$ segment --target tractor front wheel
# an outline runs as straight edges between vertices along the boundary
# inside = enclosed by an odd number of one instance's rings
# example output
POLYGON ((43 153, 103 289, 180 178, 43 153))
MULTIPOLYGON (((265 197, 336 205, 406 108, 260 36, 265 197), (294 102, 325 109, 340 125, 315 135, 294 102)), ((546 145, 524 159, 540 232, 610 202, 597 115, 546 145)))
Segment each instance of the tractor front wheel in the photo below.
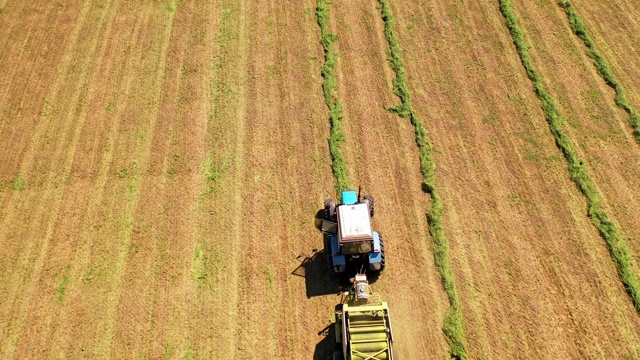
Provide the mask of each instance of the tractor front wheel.
POLYGON ((366 195, 364 196, 364 200, 363 202, 368 204, 370 215, 371 218, 373 218, 374 214, 374 199, 372 195, 366 195))
POLYGON ((335 221, 336 215, 336 206, 335 202, 331 199, 326 199, 324 203, 325 215, 326 220, 331 221, 335 221))

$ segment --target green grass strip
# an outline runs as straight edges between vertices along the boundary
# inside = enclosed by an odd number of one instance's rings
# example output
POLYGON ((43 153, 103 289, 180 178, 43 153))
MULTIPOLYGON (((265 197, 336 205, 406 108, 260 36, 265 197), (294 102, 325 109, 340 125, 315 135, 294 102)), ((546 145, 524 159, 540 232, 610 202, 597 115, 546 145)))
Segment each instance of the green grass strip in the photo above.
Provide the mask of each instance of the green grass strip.
POLYGON ((529 54, 529 46, 526 41, 524 31, 520 28, 519 23, 510 0, 499 0, 500 8, 520 58, 529 78, 532 82, 535 93, 539 99, 546 118, 557 145, 567 161, 571 178, 586 199, 588 210, 588 216, 605 241, 617 269, 618 275, 638 312, 640 312, 640 286, 637 275, 632 268, 632 257, 628 246, 613 221, 611 221, 602 206, 602 199, 595 186, 586 168, 583 160, 579 158, 574 149, 572 141, 563 130, 562 125, 564 121, 553 99, 547 92, 529 54))
POLYGON ((434 261, 441 278, 451 306, 445 317, 443 329, 450 346, 450 353, 452 357, 460 359, 468 359, 465 344, 461 302, 458 295, 453 272, 450 265, 449 244, 444 232, 443 223, 444 203, 436 191, 435 164, 432 154, 433 147, 428 135, 411 103, 399 42, 393 30, 393 20, 390 7, 386 0, 379 0, 382 18, 384 22, 384 32, 388 45, 388 57, 390 65, 396 76, 393 82, 393 90, 395 95, 399 97, 401 103, 389 109, 403 118, 408 118, 413 126, 417 146, 419 151, 420 169, 423 177, 422 182, 422 189, 431 195, 432 205, 427 214, 429 230, 433 240, 434 261))
POLYGON ((560 0, 558 3, 565 11, 567 15, 571 29, 584 43, 587 48, 587 54, 593 61, 598 73, 609 86, 615 90, 615 102, 617 106, 625 111, 629 117, 629 123, 632 128, 636 142, 640 144, 640 117, 633 109, 628 102, 623 88, 610 68, 605 58, 596 50, 595 45, 586 30, 586 26, 569 2, 560 0))
POLYGON ((322 85, 326 105, 329 109, 330 131, 330 135, 328 139, 330 153, 332 160, 331 166, 335 181, 335 187, 338 198, 342 192, 349 189, 349 182, 347 170, 341 147, 344 137, 341 126, 341 119, 343 116, 343 106, 337 99, 337 83, 334 72, 336 63, 338 59, 338 54, 331 49, 332 45, 338 38, 336 34, 329 31, 328 26, 330 0, 317 0, 316 14, 317 22, 321 30, 321 38, 320 42, 323 48, 324 54, 324 62, 321 73, 324 80, 322 85))

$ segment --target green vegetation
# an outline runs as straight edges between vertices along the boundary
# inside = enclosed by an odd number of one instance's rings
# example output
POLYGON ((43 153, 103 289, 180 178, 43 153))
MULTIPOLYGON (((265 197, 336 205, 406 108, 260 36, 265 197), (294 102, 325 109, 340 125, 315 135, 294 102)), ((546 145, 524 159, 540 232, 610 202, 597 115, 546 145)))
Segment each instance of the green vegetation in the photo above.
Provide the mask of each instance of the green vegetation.
POLYGON ((62 276, 60 281, 59 282, 57 287, 56 300, 58 303, 62 303, 67 284, 69 279, 68 272, 70 268, 68 265, 65 269, 65 273, 62 276))
POLYGON ((167 10, 172 13, 175 12, 177 6, 178 0, 173 0, 167 3, 167 10))
POLYGON ((564 9, 569 21, 570 26, 574 33, 583 41, 587 48, 587 55, 594 60, 594 64, 599 74, 609 86, 615 90, 615 102, 617 106, 625 111, 629 117, 629 123, 632 128, 635 139, 640 145, 640 117, 633 109, 628 102, 623 88, 613 73, 604 57, 597 51, 593 42, 586 30, 586 26, 568 1, 561 0, 557 3, 564 9))
POLYGON ((22 174, 19 174, 12 186, 12 189, 15 191, 20 191, 24 189, 25 185, 25 183, 24 178, 22 174))
POLYGON ((200 171, 204 178, 206 183, 206 187, 202 194, 200 195, 199 200, 202 201, 209 195, 215 191, 217 183, 221 177, 229 168, 229 164, 224 160, 217 162, 214 160, 211 154, 207 154, 203 160, 200 171))
POLYGON ((533 86, 535 93, 539 99, 547 121, 558 146, 567 161, 570 174, 572 179, 580 191, 586 198, 588 210, 588 216, 606 242, 620 278, 636 309, 640 314, 640 284, 637 276, 632 267, 632 257, 629 248, 614 222, 609 218, 602 205, 602 200, 585 166, 584 160, 579 158, 574 149, 572 141, 562 128, 563 119, 553 99, 546 90, 539 75, 534 66, 528 50, 529 46, 526 41, 524 31, 519 27, 519 23, 510 0, 499 0, 500 8, 522 63, 533 86))
POLYGON ((202 281, 206 279, 209 274, 207 268, 208 258, 201 245, 197 244, 195 251, 193 261, 191 268, 191 274, 192 278, 196 281, 202 281))
POLYGON ((435 164, 432 154, 433 146, 426 131, 412 106, 398 40, 393 29, 393 20, 390 7, 386 0, 379 0, 382 18, 384 22, 384 31, 388 44, 388 56, 391 67, 397 76, 393 81, 393 91, 400 99, 401 103, 388 109, 402 117, 409 119, 414 128, 416 143, 419 149, 420 169, 423 177, 422 182, 422 190, 430 194, 432 201, 432 206, 427 215, 429 230, 433 240, 435 264, 440 275, 451 306, 445 317, 443 329, 449 343, 451 356, 460 359, 467 359, 468 357, 465 347, 464 329, 462 315, 462 306, 456 287, 454 275, 450 265, 449 248, 449 243, 445 235, 442 221, 444 204, 436 190, 435 171, 435 164))
POLYGON ((331 50, 331 45, 338 39, 337 35, 329 31, 328 24, 330 0, 318 0, 316 11, 317 22, 321 30, 321 42, 324 52, 324 63, 321 71, 323 79, 323 91, 326 105, 329 109, 330 131, 330 135, 328 139, 329 145, 329 149, 332 160, 332 165, 331 165, 335 180, 335 188, 338 195, 343 191, 349 189, 349 180, 345 161, 342 152, 341 147, 344 137, 341 126, 341 119, 343 115, 343 110, 342 105, 337 99, 337 83, 334 72, 336 62, 338 58, 338 54, 331 50))
POLYGON ((190 346, 187 346, 183 353, 182 359, 185 360, 193 360, 198 358, 197 353, 197 352, 194 348, 189 345, 190 346))

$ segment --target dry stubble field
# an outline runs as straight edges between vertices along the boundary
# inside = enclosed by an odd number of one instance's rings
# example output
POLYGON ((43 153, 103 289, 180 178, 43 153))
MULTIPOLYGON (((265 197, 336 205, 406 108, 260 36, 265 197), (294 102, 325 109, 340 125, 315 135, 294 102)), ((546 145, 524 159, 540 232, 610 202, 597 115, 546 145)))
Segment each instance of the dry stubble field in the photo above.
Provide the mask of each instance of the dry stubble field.
MULTIPOLYGON (((96 2, 62 1, 38 4, 4 0, 0 7, 0 225, 0 358, 117 358, 324 359, 331 356, 331 345, 322 332, 329 323, 338 288, 327 278, 323 258, 312 254, 323 244, 312 219, 326 197, 335 197, 327 141, 329 121, 322 93, 322 50, 315 1, 145 1, 138 3, 114 0, 96 2)), ((604 241, 587 216, 585 199, 571 180, 513 44, 496 1, 484 2, 390 1, 415 108, 432 138, 438 188, 445 204, 444 227, 450 243, 450 260, 462 305, 465 347, 470 358, 639 358, 640 319, 618 276, 604 241)), ((387 239, 389 269, 374 285, 391 305, 397 347, 403 359, 447 359, 450 350, 442 326, 449 304, 435 267, 426 214, 432 203, 423 191, 412 125, 384 108, 397 103, 378 1, 360 1, 333 1, 328 26, 336 34, 338 98, 344 105, 344 151, 351 183, 377 196, 375 226, 387 239)), ((582 42, 571 33, 564 11, 553 1, 512 1, 530 42, 534 63, 567 120, 565 127, 594 179, 609 214, 618 225, 634 255, 640 253, 640 145, 633 141, 625 113, 614 105, 613 92, 597 74, 582 42)), ((640 108, 639 12, 630 0, 595 4, 577 0, 574 6, 625 89, 631 105, 640 108)))

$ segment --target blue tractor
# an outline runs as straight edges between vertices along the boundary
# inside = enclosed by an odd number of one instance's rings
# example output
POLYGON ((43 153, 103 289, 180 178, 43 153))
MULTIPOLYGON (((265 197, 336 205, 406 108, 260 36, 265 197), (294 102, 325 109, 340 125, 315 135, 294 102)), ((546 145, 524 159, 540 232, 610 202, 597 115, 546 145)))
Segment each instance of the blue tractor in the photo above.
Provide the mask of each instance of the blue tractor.
POLYGON ((342 192, 342 204, 337 204, 331 199, 325 200, 324 215, 321 229, 325 235, 325 247, 328 258, 329 270, 331 274, 342 273, 359 273, 367 270, 378 273, 384 270, 386 266, 384 244, 382 235, 372 230, 371 221, 374 214, 374 201, 372 196, 366 194, 361 201, 359 194, 353 190, 342 192))

